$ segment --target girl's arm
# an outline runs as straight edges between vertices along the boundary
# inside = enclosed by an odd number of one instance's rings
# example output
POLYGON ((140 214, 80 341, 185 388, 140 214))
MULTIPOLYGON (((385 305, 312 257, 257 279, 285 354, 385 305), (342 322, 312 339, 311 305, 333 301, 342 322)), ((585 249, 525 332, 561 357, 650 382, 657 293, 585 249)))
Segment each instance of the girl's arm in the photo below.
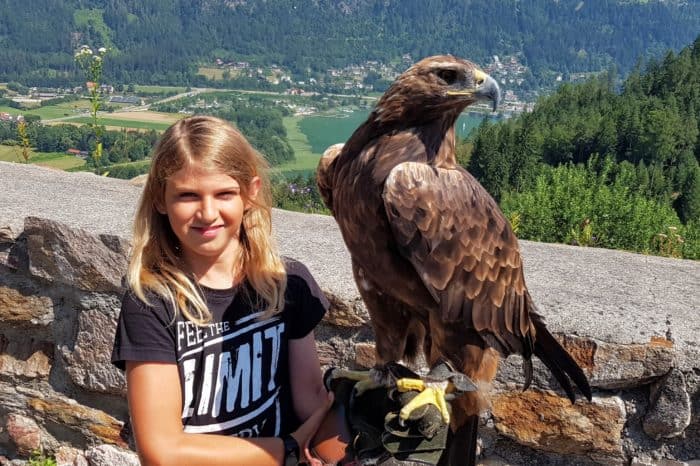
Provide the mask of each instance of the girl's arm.
MULTIPOLYGON (((169 363, 137 362, 128 361, 125 366, 128 386, 127 393, 128 401, 138 453, 143 466, 160 465, 170 466, 204 464, 213 466, 220 465, 282 465, 284 450, 282 439, 277 438, 260 438, 246 439, 221 435, 184 433, 181 421, 182 400, 177 365, 169 363)), ((326 401, 313 413, 294 435, 300 445, 309 440, 298 436, 300 432, 314 431, 323 418, 331 402, 326 401)))
POLYGON ((328 394, 323 384, 320 365, 315 343, 314 332, 312 331, 304 337, 299 339, 293 339, 289 341, 289 362, 292 393, 294 408, 299 419, 303 422, 321 407, 327 403, 328 394))

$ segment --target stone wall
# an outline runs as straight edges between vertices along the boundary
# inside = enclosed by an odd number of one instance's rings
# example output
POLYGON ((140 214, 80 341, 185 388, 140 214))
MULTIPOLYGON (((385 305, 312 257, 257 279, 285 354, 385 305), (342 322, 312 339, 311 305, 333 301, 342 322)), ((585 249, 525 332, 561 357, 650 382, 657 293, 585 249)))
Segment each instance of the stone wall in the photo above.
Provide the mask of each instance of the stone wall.
POLYGON ((125 269, 128 245, 124 239, 109 235, 91 235, 82 230, 72 229, 55 222, 30 217, 25 220, 24 229, 17 234, 4 227, 0 241, 0 425, 0 455, 11 458, 24 458, 38 450, 57 455, 66 464, 82 464, 100 452, 109 451, 125 458, 120 464, 138 464, 133 455, 119 452, 128 448, 127 408, 124 400, 125 380, 121 373, 110 366, 109 359, 121 292, 121 277, 125 269), (119 449, 93 448, 101 445, 113 446, 119 449))
MULTIPOLYGON (((515 356, 502 363, 493 388, 492 410, 481 419, 480 442, 483 464, 593 464, 678 465, 700 460, 700 263, 618 252, 522 242, 527 282, 541 313, 547 318, 548 324, 588 374, 595 392, 593 402, 569 403, 540 363, 536 362, 533 388, 523 393, 521 363, 515 356)), ((0 464, 23 464, 33 451, 42 450, 63 465, 124 465, 139 464, 130 447, 124 376, 108 363, 129 246, 129 223, 140 188, 123 182, 83 174, 74 175, 32 167, 0 163, 0 274, 0 464)), ((373 361, 372 333, 366 313, 353 284, 347 254, 332 219, 321 216, 274 211, 275 232, 283 253, 306 262, 333 305, 316 333, 322 364, 367 368, 373 361)))

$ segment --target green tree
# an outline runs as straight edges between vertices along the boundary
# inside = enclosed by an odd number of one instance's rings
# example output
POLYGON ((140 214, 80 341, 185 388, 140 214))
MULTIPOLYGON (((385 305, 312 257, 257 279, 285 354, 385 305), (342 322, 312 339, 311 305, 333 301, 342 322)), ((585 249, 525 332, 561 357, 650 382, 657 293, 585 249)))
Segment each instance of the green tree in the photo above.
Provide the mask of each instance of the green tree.
POLYGON ((690 171, 684 182, 679 196, 677 199, 677 208, 681 220, 685 223, 693 221, 696 222, 700 220, 700 166, 696 165, 690 171))

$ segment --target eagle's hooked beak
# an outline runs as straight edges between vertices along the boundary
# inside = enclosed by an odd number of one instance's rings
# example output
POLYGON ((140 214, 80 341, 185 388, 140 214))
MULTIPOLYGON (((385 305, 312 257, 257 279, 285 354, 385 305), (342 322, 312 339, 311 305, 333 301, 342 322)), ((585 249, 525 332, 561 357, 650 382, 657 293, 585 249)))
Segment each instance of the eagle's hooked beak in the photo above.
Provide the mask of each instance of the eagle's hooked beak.
POLYGON ((469 89, 454 91, 448 91, 446 95, 466 95, 474 98, 478 101, 489 100, 492 102, 492 110, 495 111, 500 101, 500 90, 496 81, 486 73, 478 69, 473 69, 473 77, 474 87, 469 89))
POLYGON ((497 81, 481 70, 475 69, 473 74, 476 85, 476 89, 474 93, 478 100, 490 100, 492 103, 492 110, 495 111, 500 101, 500 90, 497 81))

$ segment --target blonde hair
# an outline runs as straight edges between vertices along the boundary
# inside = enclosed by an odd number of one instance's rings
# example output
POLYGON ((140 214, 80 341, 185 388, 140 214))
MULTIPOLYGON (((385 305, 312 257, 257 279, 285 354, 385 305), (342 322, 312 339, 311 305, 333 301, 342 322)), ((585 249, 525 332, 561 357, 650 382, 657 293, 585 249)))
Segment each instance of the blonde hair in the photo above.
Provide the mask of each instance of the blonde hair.
POLYGON ((137 297, 148 304, 147 292, 151 292, 172 303, 174 310, 199 326, 210 322, 212 317, 194 277, 187 273, 179 253, 179 242, 171 228, 167 216, 157 210, 165 204, 164 194, 168 178, 185 166, 194 165, 229 175, 240 183, 241 197, 251 203, 243 215, 240 235, 241 247, 239 264, 242 274, 267 305, 264 318, 282 310, 286 285, 286 274, 284 265, 271 234, 271 209, 272 199, 266 161, 231 124, 223 120, 208 116, 194 116, 178 121, 166 130, 155 148, 149 173, 133 224, 133 244, 127 275, 128 284, 137 297), (252 178, 260 177, 261 186, 254 200, 250 198, 248 191, 252 178))

